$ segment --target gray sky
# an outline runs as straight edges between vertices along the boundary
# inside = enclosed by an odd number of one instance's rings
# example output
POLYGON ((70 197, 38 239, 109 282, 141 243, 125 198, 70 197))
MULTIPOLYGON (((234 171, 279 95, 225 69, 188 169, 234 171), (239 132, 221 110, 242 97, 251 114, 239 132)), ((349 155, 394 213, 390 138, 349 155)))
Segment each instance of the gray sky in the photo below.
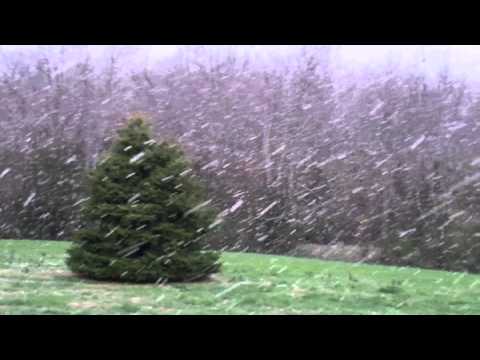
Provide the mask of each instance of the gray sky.
MULTIPOLYGON (((468 77, 469 80, 480 81, 480 46, 476 45, 372 45, 344 45, 339 47, 333 58, 334 63, 346 70, 358 71, 365 67, 376 69, 380 68, 389 63, 404 69, 410 69, 422 67, 430 75, 434 74, 447 65, 453 76, 468 77), (425 61, 422 66, 422 57, 425 61)), ((299 50, 297 46, 237 46, 241 51, 248 52, 254 51, 270 57, 282 56, 299 50)), ((176 48, 175 46, 157 46, 149 48, 149 55, 151 59, 161 58, 174 52, 176 48)))
MULTIPOLYGON (((423 50, 425 61, 423 65, 427 73, 435 73, 447 64, 453 75, 460 77, 468 77, 468 80, 480 81, 480 45, 428 45, 424 46, 418 45, 344 45, 336 48, 335 56, 333 58, 335 65, 343 70, 356 72, 365 67, 372 69, 380 69, 388 63, 406 69, 412 69, 421 66, 422 52, 423 50)), ((175 45, 152 45, 130 46, 121 48, 117 46, 88 45, 90 46, 68 46, 68 51, 71 55, 74 51, 85 52, 86 47, 93 58, 100 58, 111 51, 126 55, 133 52, 137 54, 130 57, 129 64, 141 63, 151 65, 174 54, 179 47, 175 45)), ((299 50, 300 46, 276 45, 227 45, 223 46, 209 46, 209 48, 214 49, 220 52, 229 49, 237 52, 254 54, 254 59, 263 60, 287 56, 299 50)), ((60 46, 4 45, 0 48, 5 55, 18 51, 35 55, 45 51, 59 52, 60 46)))

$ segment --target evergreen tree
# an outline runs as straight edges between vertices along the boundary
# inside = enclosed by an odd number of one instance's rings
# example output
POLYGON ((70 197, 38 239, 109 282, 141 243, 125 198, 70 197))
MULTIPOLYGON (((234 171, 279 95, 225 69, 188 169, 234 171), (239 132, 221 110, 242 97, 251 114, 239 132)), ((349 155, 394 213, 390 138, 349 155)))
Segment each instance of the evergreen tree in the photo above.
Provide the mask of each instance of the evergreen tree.
POLYGON ((140 117, 129 121, 127 127, 119 131, 119 136, 107 155, 90 175, 90 197, 82 211, 86 226, 74 235, 74 245, 69 251, 68 265, 73 272, 93 279, 133 282, 189 281, 202 279, 219 270, 219 254, 202 250, 202 240, 209 229, 215 225, 213 211, 207 208, 202 189, 190 174, 189 165, 178 145, 164 142, 160 144, 151 139, 150 130, 140 117))

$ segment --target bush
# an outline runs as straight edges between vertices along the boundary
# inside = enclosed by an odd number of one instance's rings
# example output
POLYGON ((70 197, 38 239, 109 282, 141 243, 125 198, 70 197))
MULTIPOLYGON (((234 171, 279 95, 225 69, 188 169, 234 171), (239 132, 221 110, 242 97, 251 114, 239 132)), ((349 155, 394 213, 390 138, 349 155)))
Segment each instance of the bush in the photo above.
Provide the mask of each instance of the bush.
POLYGON ((75 245, 70 249, 67 264, 73 272, 95 279, 134 282, 187 281, 202 279, 219 270, 219 254, 202 250, 203 237, 213 225, 214 213, 205 206, 203 191, 192 176, 187 175, 189 166, 178 146, 166 143, 157 144, 151 139, 149 127, 141 119, 137 118, 130 121, 127 127, 119 131, 119 135, 110 152, 90 175, 90 198, 83 209, 84 228, 74 235, 75 245))

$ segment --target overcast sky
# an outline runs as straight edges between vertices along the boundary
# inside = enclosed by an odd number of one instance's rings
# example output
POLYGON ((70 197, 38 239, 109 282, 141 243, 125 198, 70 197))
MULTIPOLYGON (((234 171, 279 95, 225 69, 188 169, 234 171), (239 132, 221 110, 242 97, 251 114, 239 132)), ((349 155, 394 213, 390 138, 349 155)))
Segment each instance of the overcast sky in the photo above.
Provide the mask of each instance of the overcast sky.
MULTIPOLYGON (((480 45, 437 45, 433 46, 409 45, 344 45, 337 47, 332 59, 336 66, 346 70, 360 71, 364 66, 372 69, 382 68, 386 63, 404 68, 411 68, 423 66, 425 71, 435 73, 447 64, 452 74, 459 77, 467 77, 467 80, 480 81, 480 45), (421 59, 425 59, 422 65, 421 59)), ((255 58, 262 59, 273 59, 277 57, 287 56, 299 50, 299 46, 275 45, 228 45, 211 47, 220 52, 224 49, 231 49, 243 53, 255 54, 255 58)), ((130 51, 137 50, 135 57, 136 61, 150 65, 174 54, 179 47, 175 45, 144 45, 140 46, 129 46, 122 49, 115 46, 115 51, 126 54, 130 51)), ((39 53, 43 51, 57 51, 62 46, 25 46, 5 45, 0 47, 4 55, 19 51, 32 54, 39 53)), ((113 50, 111 46, 89 45, 87 50, 95 57, 99 57, 113 50)), ((86 46, 68 46, 70 54, 76 51, 85 51, 86 46)))

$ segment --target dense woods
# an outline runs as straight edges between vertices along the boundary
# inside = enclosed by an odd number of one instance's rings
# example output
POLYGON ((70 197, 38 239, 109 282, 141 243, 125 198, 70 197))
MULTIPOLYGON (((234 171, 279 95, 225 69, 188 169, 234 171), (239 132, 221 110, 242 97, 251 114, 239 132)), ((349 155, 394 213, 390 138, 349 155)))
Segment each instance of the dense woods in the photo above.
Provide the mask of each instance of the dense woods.
POLYGON ((222 226, 209 237, 210 245, 217 249, 284 254, 303 244, 334 244, 371 245, 382 249, 382 263, 476 272, 480 270, 480 224, 478 220, 480 213, 480 97, 469 87, 451 77, 447 68, 431 82, 420 72, 400 73, 391 68, 370 74, 365 82, 341 81, 331 69, 332 58, 329 47, 314 47, 298 56, 295 63, 285 66, 260 68, 234 55, 220 58, 200 56, 205 49, 194 49, 197 53, 179 53, 170 66, 122 72, 115 57, 99 69, 86 59, 66 68, 57 68, 47 57, 33 64, 19 61, 5 69, 0 78, 0 238, 70 240, 71 235, 80 225, 79 212, 86 200, 85 185, 86 173, 111 144, 113 135, 126 117, 140 113, 152 122, 155 138, 179 141, 194 165, 192 170, 207 188, 211 204, 222 214, 222 226))

